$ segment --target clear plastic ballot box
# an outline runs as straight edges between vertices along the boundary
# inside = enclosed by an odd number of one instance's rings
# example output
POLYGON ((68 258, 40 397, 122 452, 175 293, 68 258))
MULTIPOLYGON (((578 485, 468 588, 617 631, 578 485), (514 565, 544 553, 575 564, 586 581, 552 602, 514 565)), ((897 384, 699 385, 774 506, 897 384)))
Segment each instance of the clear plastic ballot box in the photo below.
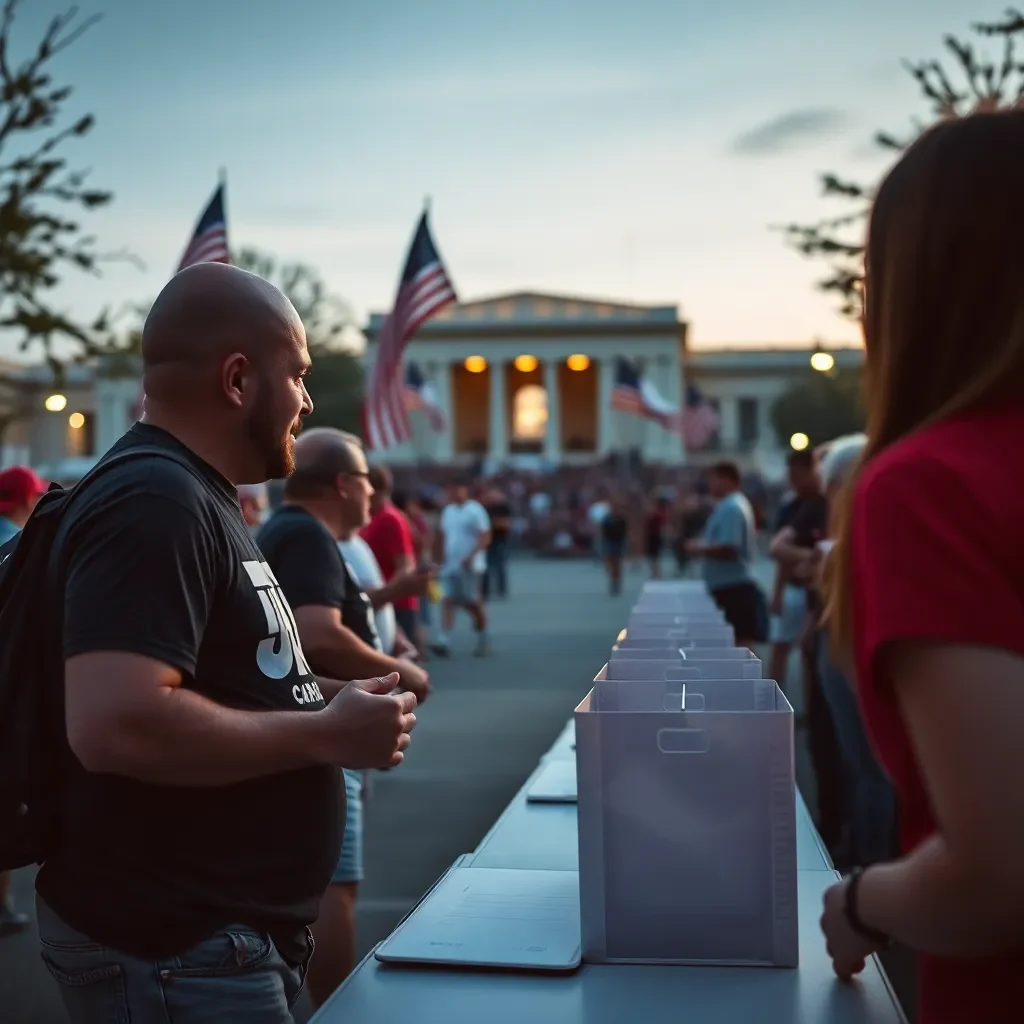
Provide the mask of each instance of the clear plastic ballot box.
POLYGON ((592 962, 707 964, 794 967, 798 964, 797 886, 792 708, 773 680, 692 681, 599 681, 575 711, 578 811, 579 870, 583 959, 592 962))
POLYGON ((629 626, 617 642, 626 646, 635 645, 639 646, 654 645, 655 640, 670 644, 678 640, 680 646, 686 646, 687 641, 695 641, 728 640, 727 646, 735 646, 735 632, 732 625, 701 622, 690 622, 683 626, 669 627, 653 627, 641 625, 629 626))
POLYGON ((708 655, 707 659, 701 657, 683 660, 679 658, 666 659, 660 658, 609 661, 597 676, 595 682, 605 679, 624 681, 667 681, 761 679, 763 675, 762 663, 751 651, 743 649, 735 649, 728 651, 713 650, 699 653, 708 655), (750 657, 713 660, 719 654, 746 653, 750 657))
POLYGON ((703 580, 685 579, 672 579, 670 580, 649 580, 644 582, 641 589, 641 594, 662 596, 704 594, 708 593, 707 585, 703 580))
POLYGON ((640 594, 633 606, 633 610, 672 612, 684 614, 688 611, 694 612, 712 610, 718 607, 710 594, 705 593, 679 596, 640 594))
POLYGON ((681 658, 689 657, 693 653, 701 653, 707 650, 736 649, 731 627, 728 634, 717 636, 692 636, 682 639, 669 640, 664 638, 631 639, 627 636, 621 643, 616 643, 612 648, 610 657, 614 659, 649 658, 655 656, 670 656, 675 655, 681 658))
POLYGON ((667 611, 650 609, 643 607, 633 608, 627 623, 627 629, 638 628, 685 628, 695 623, 724 625, 726 622, 724 614, 717 606, 685 611, 667 611))

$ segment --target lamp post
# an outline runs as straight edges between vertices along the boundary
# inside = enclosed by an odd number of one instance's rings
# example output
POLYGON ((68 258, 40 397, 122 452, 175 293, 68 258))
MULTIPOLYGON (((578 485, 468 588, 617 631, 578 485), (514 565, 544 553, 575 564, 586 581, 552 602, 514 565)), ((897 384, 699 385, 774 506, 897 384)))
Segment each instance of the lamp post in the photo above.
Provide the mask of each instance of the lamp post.
POLYGON ((810 357, 810 365, 815 371, 823 373, 829 373, 835 368, 835 358, 831 353, 823 349, 819 342, 816 346, 810 357))

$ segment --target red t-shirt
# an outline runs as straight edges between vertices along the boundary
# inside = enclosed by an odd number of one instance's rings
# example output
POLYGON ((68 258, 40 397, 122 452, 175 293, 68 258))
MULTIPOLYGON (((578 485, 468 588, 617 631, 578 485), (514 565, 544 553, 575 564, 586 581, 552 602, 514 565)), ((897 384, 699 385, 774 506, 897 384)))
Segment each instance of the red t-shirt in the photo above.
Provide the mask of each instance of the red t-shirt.
MULTIPOLYGON (((880 646, 896 639, 932 639, 1024 653, 1024 544, 1020 543, 1024 513, 1024 490, 1013 457, 1024 448, 1024 411, 1004 409, 964 415, 942 422, 892 446, 866 467, 855 495, 851 549, 856 670, 861 704, 868 730, 899 795, 901 844, 905 853, 912 850, 937 829, 931 805, 917 765, 911 740, 888 681, 873 670, 880 646)), ((921 956, 919 1024, 1008 1023, 1024 1019, 1019 1004, 1024 956, 975 960, 921 956)))
MULTIPOLYGON (((363 538, 371 549, 379 565, 385 581, 391 581, 397 570, 397 561, 403 555, 415 560, 415 551, 410 527, 405 515, 390 502, 385 502, 373 516, 370 522, 361 532, 363 538)), ((395 609, 418 609, 418 597, 411 596, 394 601, 395 609)))

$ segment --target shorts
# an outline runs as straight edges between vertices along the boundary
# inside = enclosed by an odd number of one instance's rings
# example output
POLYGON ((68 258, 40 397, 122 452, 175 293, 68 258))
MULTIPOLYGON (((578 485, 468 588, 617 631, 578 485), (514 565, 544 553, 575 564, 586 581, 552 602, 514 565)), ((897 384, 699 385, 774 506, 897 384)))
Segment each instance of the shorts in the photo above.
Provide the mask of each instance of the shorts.
POLYGON ((763 597, 757 584, 749 582, 723 587, 711 591, 711 596, 722 611, 727 622, 733 627, 737 641, 763 641, 764 625, 761 621, 763 597))
POLYGON ((442 578, 442 585, 444 590, 445 598, 457 604, 467 605, 480 602, 481 596, 481 574, 471 570, 465 570, 455 573, 446 573, 442 578))
POLYGON ((339 859, 330 884, 357 883, 362 882, 364 875, 363 834, 363 803, 362 798, 363 772, 355 770, 343 769, 346 794, 346 817, 344 833, 339 859))
POLYGON ((623 559, 626 545, 625 539, 620 539, 612 540, 604 539, 602 543, 604 557, 607 559, 623 559))
POLYGON ((808 607, 806 589, 798 586, 788 585, 783 588, 781 613, 772 617, 771 630, 771 639, 773 643, 791 645, 796 643, 802 635, 808 607))
POLYGON ((395 607, 394 611, 397 624, 411 642, 415 644, 419 618, 419 609, 413 608, 399 608, 395 607))

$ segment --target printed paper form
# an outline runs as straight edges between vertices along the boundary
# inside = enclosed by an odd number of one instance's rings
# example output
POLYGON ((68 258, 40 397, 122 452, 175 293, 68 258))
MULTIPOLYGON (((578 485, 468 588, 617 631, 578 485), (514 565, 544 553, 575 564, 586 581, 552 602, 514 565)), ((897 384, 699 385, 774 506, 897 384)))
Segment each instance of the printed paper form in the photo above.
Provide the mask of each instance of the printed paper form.
POLYGON ((578 966, 580 943, 578 877, 575 872, 474 868, 454 868, 429 896, 376 952, 379 959, 388 961, 425 962, 563 970, 578 966))

